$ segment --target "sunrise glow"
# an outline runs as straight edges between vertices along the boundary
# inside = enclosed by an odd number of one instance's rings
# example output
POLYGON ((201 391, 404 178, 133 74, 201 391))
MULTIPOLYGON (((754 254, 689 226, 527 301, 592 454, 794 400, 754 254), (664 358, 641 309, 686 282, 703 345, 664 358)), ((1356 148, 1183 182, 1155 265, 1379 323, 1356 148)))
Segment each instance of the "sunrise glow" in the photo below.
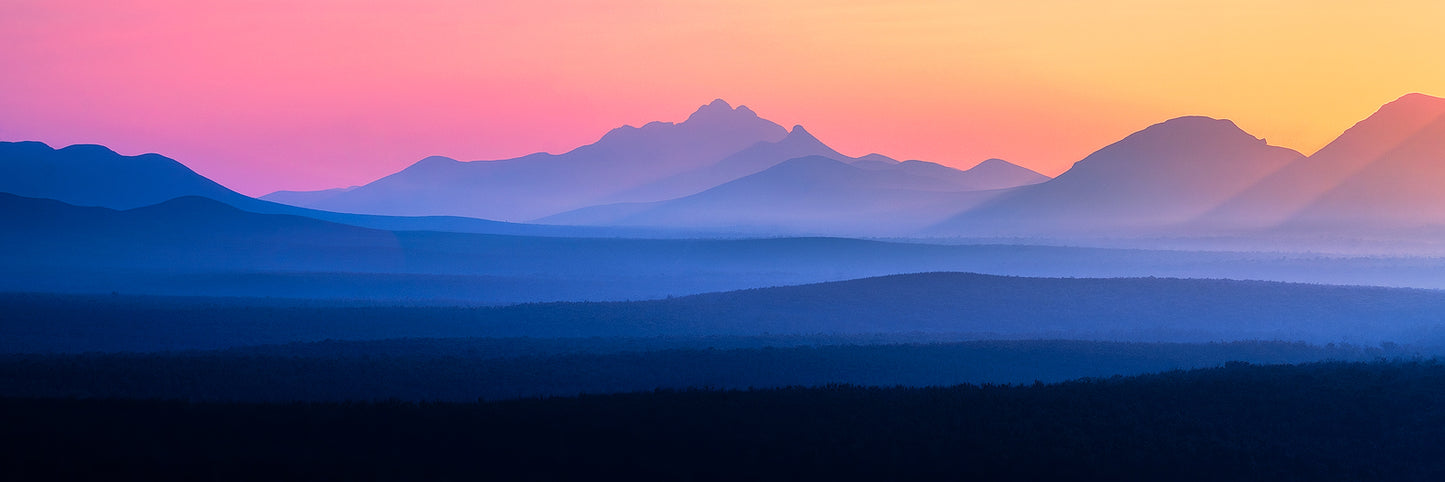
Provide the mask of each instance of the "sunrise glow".
POLYGON ((434 153, 467 160, 507 158, 537 151, 562 152, 594 141, 613 126, 678 120, 715 97, 742 104, 784 125, 801 124, 836 149, 853 156, 874 152, 965 167, 997 156, 1054 176, 1098 148, 1157 121, 1190 114, 1227 118, 1271 143, 1311 153, 1381 105, 1408 92, 1445 92, 1443 2, 1250 1, 1162 2, 1141 0, 1010 2, 878 1, 582 1, 244 2, 18 0, 1 6, 0 140, 40 140, 56 145, 98 142, 127 154, 160 151, 245 194, 257 195, 280 189, 315 189, 366 183, 434 153))

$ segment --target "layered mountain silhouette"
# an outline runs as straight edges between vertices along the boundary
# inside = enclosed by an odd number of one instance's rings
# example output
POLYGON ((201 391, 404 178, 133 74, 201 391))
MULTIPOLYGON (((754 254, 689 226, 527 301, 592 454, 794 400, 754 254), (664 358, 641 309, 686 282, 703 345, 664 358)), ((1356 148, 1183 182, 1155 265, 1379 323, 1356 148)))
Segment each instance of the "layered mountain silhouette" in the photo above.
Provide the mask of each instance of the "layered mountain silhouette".
POLYGON ((1316 256, 1238 253, 1163 252, 1034 246, 896 243, 840 238, 686 239, 567 238, 367 229, 298 216, 250 213, 207 198, 185 197, 131 210, 73 206, 59 201, 0 195, 0 266, 8 276, 0 277, 0 291, 154 294, 201 296, 258 296, 425 301, 461 300, 470 303, 512 303, 533 301, 646 299, 703 292, 808 283, 888 274, 940 271, 975 271, 1014 275, 1115 277, 1144 275, 1285 280, 1440 288, 1439 261, 1413 260, 1403 269, 1397 260, 1361 259, 1321 261, 1316 256))
POLYGON ((278 203, 290 205, 295 205, 304 204, 310 202, 318 202, 350 191, 355 189, 360 186, 351 186, 343 188, 336 188, 313 191, 297 191, 285 190, 273 192, 264 196, 265 200, 278 203))
POLYGON ((876 153, 872 153, 867 155, 856 158, 851 164, 858 167, 867 168, 887 167, 899 163, 900 161, 884 155, 876 153))
POLYGON ((1070 170, 1051 180, 1005 193, 936 227, 937 231, 947 233, 1034 235, 1077 234, 1121 234, 1152 231, 1175 226, 1201 216, 1282 167, 1304 157, 1296 151, 1271 145, 1242 131, 1232 121, 1200 117, 1181 117, 1148 127, 1098 151, 1075 164, 1070 170))
POLYGON ((768 169, 789 159, 811 156, 819 156, 841 161, 855 160, 839 153, 820 141, 798 124, 781 140, 774 142, 760 142, 706 166, 674 175, 609 197, 606 201, 619 202, 644 202, 666 200, 697 193, 736 179, 768 169))
POLYGON ((101 145, 73 145, 58 150, 39 142, 0 142, 0 191, 26 197, 56 199, 77 205, 128 209, 151 205, 183 196, 200 196, 232 204, 246 204, 250 199, 196 173, 181 163, 157 154, 122 156, 101 145))
POLYGON ((470 218, 441 216, 407 217, 349 214, 303 208, 252 198, 231 190, 193 171, 178 161, 156 154, 124 156, 100 145, 77 145, 56 149, 39 142, 0 142, 0 192, 26 197, 52 199, 79 206, 90 206, 124 210, 157 204, 180 197, 193 196, 214 200, 239 209, 255 213, 295 215, 357 226, 388 230, 417 230, 499 234, 563 236, 608 236, 654 234, 603 229, 529 225, 470 218))
POLYGON ((267 197, 309 207, 299 207, 247 197, 228 189, 161 155, 122 156, 102 146, 79 145, 58 149, 36 142, 0 142, 0 192, 125 211, 192 195, 254 213, 293 215, 388 231, 418 230, 553 236, 629 236, 690 228, 688 235, 755 233, 775 234, 1094 237, 1242 235, 1321 232, 1354 237, 1445 227, 1445 191, 1436 186, 1445 176, 1445 99, 1412 93, 1387 104, 1312 156, 1267 144, 1227 120, 1186 116, 1153 125, 1091 154, 1054 180, 996 158, 965 171, 922 161, 899 161, 877 154, 854 158, 838 153, 800 126, 789 129, 719 100, 701 107, 684 121, 614 129, 597 142, 560 155, 540 153, 509 160, 464 162, 433 156, 366 186, 311 192, 279 192, 267 197), (511 219, 539 219, 552 225, 527 225, 468 218, 488 214, 511 219), (418 217, 350 213, 426 214, 418 217))
POLYGON ((1047 182, 1050 178, 1037 172, 995 157, 987 160, 965 171, 930 162, 915 160, 904 161, 891 165, 873 164, 867 160, 853 162, 853 166, 880 170, 897 169, 910 175, 940 179, 950 182, 956 189, 967 190, 998 190, 1047 182))
MULTIPOLYGON (((899 162, 878 154, 855 158, 836 152, 799 125, 787 130, 742 106, 734 108, 720 99, 698 109, 682 123, 652 122, 640 128, 624 127, 611 131, 597 142, 560 155, 538 153, 510 160, 462 162, 443 157, 431 157, 365 186, 343 190, 272 193, 262 199, 340 212, 405 215, 453 215, 517 221, 544 219, 551 224, 568 220, 593 224, 594 218, 558 214, 606 206, 592 212, 617 212, 615 204, 662 202, 697 194, 776 166, 790 159, 816 156, 867 167, 887 167, 899 162)), ((937 164, 917 163, 906 166, 916 177, 936 176, 956 184, 955 190, 999 189, 1040 181, 1041 175, 1016 166, 995 171, 990 167, 969 174, 937 164)), ((773 220, 761 219, 744 225, 768 224, 773 220)), ((691 225, 715 225, 705 222, 691 225)), ((845 213, 828 213, 834 217, 845 213)))
POLYGON ((540 222, 572 224, 658 226, 745 230, 784 233, 871 235, 901 235, 939 221, 952 214, 997 195, 1003 191, 976 189, 999 180, 1001 173, 1019 178, 1018 171, 1024 168, 1010 169, 997 160, 980 167, 980 174, 916 160, 862 168, 827 156, 816 155, 791 159, 767 169, 690 196, 654 203, 623 203, 586 208, 546 218, 540 222))
POLYGON ((399 215, 452 215, 511 221, 524 221, 586 206, 649 183, 709 165, 760 142, 780 142, 788 133, 782 126, 762 118, 745 106, 733 107, 720 99, 698 109, 682 123, 654 122, 638 127, 625 126, 612 130, 596 142, 559 155, 539 153, 508 160, 464 162, 437 156, 426 158, 397 173, 343 193, 327 192, 310 198, 301 193, 288 193, 284 198, 300 206, 342 212, 399 215))
POLYGON ((1419 184, 1438 184, 1444 177, 1439 176, 1439 167, 1445 160, 1439 149, 1445 138, 1438 133, 1439 124, 1445 117, 1445 100, 1421 94, 1410 94, 1387 104, 1372 115, 1353 126, 1332 142, 1308 158, 1298 159, 1262 180, 1198 220, 1197 225, 1202 228, 1247 229, 1268 228, 1283 224, 1325 226, 1362 223, 1369 224, 1427 221, 1423 218, 1411 220, 1401 214, 1417 215, 1436 212, 1424 206, 1439 206, 1438 188, 1419 184))
POLYGON ((184 196, 148 206, 124 210, 76 206, 49 199, 38 199, 0 193, 0 219, 7 228, 0 237, 3 264, 12 268, 107 270, 111 269, 164 271, 253 270, 353 270, 365 272, 396 271, 405 267, 396 236, 390 232, 356 227, 297 216, 246 212, 216 200, 197 196, 184 196))

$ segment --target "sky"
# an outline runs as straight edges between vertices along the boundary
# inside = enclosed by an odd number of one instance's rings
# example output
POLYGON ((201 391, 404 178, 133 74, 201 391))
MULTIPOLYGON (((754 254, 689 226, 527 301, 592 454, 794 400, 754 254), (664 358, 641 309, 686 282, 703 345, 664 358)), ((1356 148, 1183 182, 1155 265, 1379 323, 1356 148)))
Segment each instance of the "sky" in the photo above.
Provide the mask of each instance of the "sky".
POLYGON ((540 151, 559 153, 593 142, 612 127, 678 120, 717 97, 787 126, 798 124, 846 155, 881 153, 900 159, 922 159, 964 168, 996 156, 1054 176, 1098 148, 1154 123, 1186 114, 1227 118, 1270 143, 1311 153, 1385 103, 1411 91, 1445 96, 1443 1, 1258 0, 1168 1, 1155 0, 913 1, 891 0, 688 1, 266 0, 138 0, 134 1, 0 0, 0 140, 104 144, 124 154, 162 153, 246 195, 364 184, 433 154, 468 160, 509 158, 540 151))

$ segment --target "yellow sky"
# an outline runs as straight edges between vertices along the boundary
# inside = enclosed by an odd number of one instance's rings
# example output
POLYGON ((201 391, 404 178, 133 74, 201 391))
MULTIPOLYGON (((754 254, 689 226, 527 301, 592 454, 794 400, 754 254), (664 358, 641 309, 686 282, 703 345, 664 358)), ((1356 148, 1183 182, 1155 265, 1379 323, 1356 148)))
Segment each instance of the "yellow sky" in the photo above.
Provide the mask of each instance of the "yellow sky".
POLYGON ((111 3, 76 0, 11 0, 0 20, 0 64, 16 67, 0 78, 0 139, 104 143, 126 153, 162 152, 248 194, 365 183, 433 153, 464 159, 501 159, 538 151, 560 152, 594 141, 613 126, 683 119, 693 108, 720 97, 786 125, 799 124, 847 155, 874 152, 965 167, 996 156, 1054 175, 1105 144, 1165 119, 1189 114, 1227 118, 1275 144, 1311 153, 1386 102, 1410 92, 1445 96, 1445 1, 1150 1, 654 0, 414 1, 138 0, 111 3))
MULTIPOLYGON (((762 34, 783 39, 773 56, 780 69, 803 77, 852 76, 851 81, 835 83, 842 95, 869 96, 868 89, 897 88, 909 92, 899 108, 915 118, 941 118, 951 111, 969 117, 970 110, 1008 117, 1007 109, 1023 110, 1025 120, 1007 122, 1017 129, 1035 114, 1054 132, 1072 122, 1104 124, 1078 127, 1096 132, 1130 130, 1173 116, 1195 114, 1229 118, 1275 144, 1312 152, 1384 103, 1408 92, 1442 93, 1445 89, 1445 2, 1237 1, 1186 2, 1112 0, 1098 1, 960 2, 841 1, 789 2, 770 19, 753 24, 762 34), (787 69, 784 64, 810 55, 819 58, 804 69, 787 69)), ((1069 157, 1029 159, 1055 174, 1086 151, 1069 157)), ((1018 149, 1047 156, 1048 149, 1018 149)))

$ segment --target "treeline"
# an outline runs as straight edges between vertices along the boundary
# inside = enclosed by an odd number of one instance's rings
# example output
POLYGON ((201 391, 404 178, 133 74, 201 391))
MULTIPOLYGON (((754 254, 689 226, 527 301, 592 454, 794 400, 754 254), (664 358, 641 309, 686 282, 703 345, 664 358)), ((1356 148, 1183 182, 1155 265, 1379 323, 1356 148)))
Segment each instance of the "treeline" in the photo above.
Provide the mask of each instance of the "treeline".
POLYGON ((875 388, 840 386, 743 391, 674 391, 482 403, 233 404, 75 399, 0 399, 0 432, 8 449, 0 452, 0 476, 8 480, 102 479, 107 480, 760 480, 1442 480, 1445 476, 1445 365, 1420 361, 1259 366, 1233 362, 1222 368, 1173 372, 1129 378, 1089 379, 1051 385, 959 386, 944 388, 875 388))
POLYGON ((254 402, 407 400, 414 401, 470 401, 539 396, 649 391, 658 388, 702 388, 729 389, 819 385, 843 383, 880 386, 945 386, 963 383, 1025 383, 1217 366, 1233 359, 1261 363, 1295 363, 1325 360, 1366 360, 1413 355, 1402 347, 1311 346, 1303 343, 1257 342, 1190 344, 1065 341, 984 341, 871 345, 837 344, 839 340, 868 341, 871 337, 821 337, 814 339, 779 337, 743 338, 722 337, 695 339, 416 339, 298 344, 202 352, 132 354, 0 355, 0 396, 165 399, 254 402), (792 343, 796 346, 726 348, 745 343, 792 343))

